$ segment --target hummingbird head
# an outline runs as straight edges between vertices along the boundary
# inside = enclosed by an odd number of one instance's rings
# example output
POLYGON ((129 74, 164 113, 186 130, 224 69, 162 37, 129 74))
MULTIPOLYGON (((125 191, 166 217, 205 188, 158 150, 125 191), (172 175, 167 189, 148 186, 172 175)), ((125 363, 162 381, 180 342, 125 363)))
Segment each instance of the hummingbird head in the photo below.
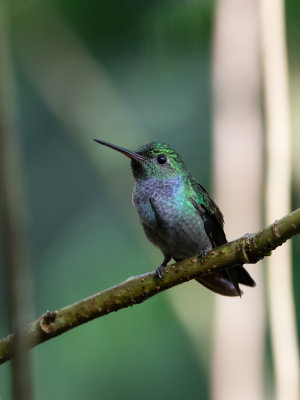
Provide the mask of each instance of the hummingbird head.
POLYGON ((118 151, 131 159, 131 165, 133 174, 136 180, 157 177, 157 178, 166 179, 171 178, 177 175, 187 175, 188 171, 182 159, 177 152, 172 149, 168 144, 161 142, 150 142, 143 145, 134 152, 101 140, 94 139, 96 142, 118 151))

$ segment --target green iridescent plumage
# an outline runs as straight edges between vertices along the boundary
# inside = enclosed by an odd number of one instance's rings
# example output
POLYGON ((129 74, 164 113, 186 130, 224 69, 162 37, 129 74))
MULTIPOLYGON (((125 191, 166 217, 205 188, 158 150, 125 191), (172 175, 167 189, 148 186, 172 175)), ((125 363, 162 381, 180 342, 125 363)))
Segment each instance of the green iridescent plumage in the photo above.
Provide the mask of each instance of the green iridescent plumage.
MULTIPOLYGON (((133 195, 133 201, 148 239, 161 250, 164 256, 164 260, 157 270, 158 277, 163 279, 163 270, 171 258, 177 261, 196 255, 204 256, 206 251, 227 242, 223 227, 223 216, 219 209, 210 197, 208 193, 191 175, 179 154, 164 142, 150 142, 142 146, 136 151, 130 151, 103 141, 95 140, 100 143, 116 150, 131 158, 131 166, 136 183, 133 195)), ((199 277, 198 281, 214 292, 228 296, 234 296, 241 295, 239 283, 251 286, 256 284, 245 269, 241 265, 220 272, 216 272, 199 277)))
POLYGON ((177 153, 171 148, 167 144, 160 142, 150 142, 143 145, 136 150, 136 153, 144 157, 144 161, 141 163, 132 163, 133 167, 132 169, 135 177, 140 178, 147 178, 155 176, 158 176, 163 179, 167 179, 176 175, 185 175, 189 174, 184 162, 178 153, 177 153), (151 161, 161 154, 164 154, 168 159, 170 168, 166 171, 167 170, 162 170, 160 165, 151 161))

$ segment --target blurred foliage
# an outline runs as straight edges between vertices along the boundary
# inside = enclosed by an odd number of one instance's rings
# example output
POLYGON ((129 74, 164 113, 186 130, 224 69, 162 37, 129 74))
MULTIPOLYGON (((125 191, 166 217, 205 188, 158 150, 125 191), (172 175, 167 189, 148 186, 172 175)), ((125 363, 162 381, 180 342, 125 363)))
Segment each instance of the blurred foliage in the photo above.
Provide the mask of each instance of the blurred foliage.
POLYGON ((299 55, 298 46, 300 38, 300 3, 296 0, 287 0, 285 2, 286 12, 286 16, 287 36, 289 48, 289 57, 291 62, 297 57, 299 61, 299 55))
MULTIPOLYGON (((47 102, 47 94, 40 89, 38 79, 25 68, 24 54, 27 50, 23 33, 30 24, 33 31, 49 11, 60 18, 80 42, 93 63, 101 65, 122 104, 138 129, 128 134, 124 124, 124 134, 98 130, 97 136, 125 147, 137 147, 146 141, 159 139, 168 142, 179 150, 194 175, 209 189, 211 173, 211 141, 210 46, 213 11, 213 3, 207 0, 183 0, 120 1, 108 2, 71 0, 42 2, 36 1, 14 5, 12 27, 19 96, 20 131, 24 150, 24 174, 32 223, 30 228, 33 258, 33 275, 35 290, 36 314, 59 308, 123 280, 130 276, 153 269, 161 262, 161 254, 145 239, 131 202, 133 183, 128 160, 92 142, 93 132, 84 132, 85 149, 64 118, 70 110, 53 111, 47 102), (101 160, 101 168, 95 166, 90 153, 101 160)), ((199 355, 187 330, 167 299, 167 294, 162 294, 141 305, 92 322, 34 349, 36 399, 124 398, 137 399, 190 398, 207 399, 209 395, 209 334, 200 346, 205 350, 199 355)), ((191 302, 186 312, 196 315, 204 329, 211 330, 212 318, 210 310, 213 296, 207 297, 206 291, 199 288, 200 303, 191 302)), ((300 5, 298 0, 288 0, 287 5, 288 33, 289 43, 300 43, 300 5)), ((10 374, 8 364, 0 367, 0 396, 2 400, 10 399, 10 374)), ((7 334, 4 278, 0 268, 1 318, 0 335, 7 334)), ((295 266, 300 264, 299 238, 294 245, 295 266)), ((118 104, 111 101, 109 111, 113 122, 118 104)), ((295 267, 295 290, 300 281, 300 269, 295 267)), ((45 38, 51 23, 50 19, 43 27, 45 38)), ((62 88, 68 75, 73 72, 68 70, 62 77, 62 88)), ((299 290, 296 299, 299 314, 300 298, 299 290)), ((43 56, 47 57, 48 51, 46 40, 43 56)), ((39 72, 46 64, 34 65, 39 72)), ((184 294, 183 288, 177 288, 178 294, 184 294)), ((65 39, 57 36, 57 43, 65 39)), ((68 59, 68 46, 65 55, 68 59)))

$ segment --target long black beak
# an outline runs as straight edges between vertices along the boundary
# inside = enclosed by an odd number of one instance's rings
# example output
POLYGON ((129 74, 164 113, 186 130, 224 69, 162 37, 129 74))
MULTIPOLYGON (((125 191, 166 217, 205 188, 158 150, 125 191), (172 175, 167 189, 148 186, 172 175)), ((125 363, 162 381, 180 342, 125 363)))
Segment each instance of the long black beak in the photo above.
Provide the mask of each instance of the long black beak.
POLYGON ((134 160, 141 161, 145 159, 139 154, 133 151, 128 150, 124 148, 117 146, 108 142, 101 140, 95 139, 93 140, 100 144, 111 148, 117 151, 134 160))

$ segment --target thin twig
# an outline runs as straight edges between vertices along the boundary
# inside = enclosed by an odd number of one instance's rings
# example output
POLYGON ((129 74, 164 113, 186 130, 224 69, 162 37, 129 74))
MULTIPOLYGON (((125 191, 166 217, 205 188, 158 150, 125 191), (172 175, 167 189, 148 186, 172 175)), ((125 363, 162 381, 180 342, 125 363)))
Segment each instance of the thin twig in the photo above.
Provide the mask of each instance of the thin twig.
POLYGON ((10 329, 15 331, 14 350, 16 356, 12 364, 13 398, 20 400, 28 400, 32 398, 31 360, 28 353, 23 351, 26 346, 26 338, 22 333, 22 328, 32 317, 31 284, 27 240, 28 235, 26 231, 27 224, 25 199, 23 193, 23 181, 21 162, 21 155, 17 130, 17 116, 15 92, 14 71, 11 53, 9 21, 10 17, 9 10, 5 1, 0 3, 0 189, 1 211, 1 228, 3 232, 3 255, 6 277, 6 291, 9 314, 10 329))
MULTIPOLYGON (((218 0, 215 3, 213 54, 213 154, 214 199, 226 217, 226 235, 230 238, 235 238, 242 234, 241 228, 245 225, 251 232, 261 228, 262 203, 263 147, 260 89, 260 49, 258 12, 260 1, 218 0)), ((263 273, 262 265, 258 264, 251 271, 251 275, 258 284, 257 290, 248 292, 243 302, 227 302, 219 295, 215 302, 216 309, 214 317, 214 341, 212 346, 211 379, 211 396, 213 400, 264 399, 263 376, 264 353, 262 350, 265 342, 264 301, 264 288, 261 284, 263 273), (235 384, 238 375, 240 384, 235 384), (239 323, 238 329, 231 328, 239 323)), ((287 212, 277 214, 284 216, 287 212)))
MULTIPOLYGON (((271 222, 276 215, 282 215, 288 213, 291 208, 291 146, 289 92, 288 61, 286 44, 284 0, 262 0, 260 4, 261 8, 261 32, 264 102, 266 126, 266 163, 265 190, 266 210, 265 214, 267 223, 271 222)), ((274 400, 298 400, 300 395, 300 372, 299 345, 297 335, 297 328, 296 313, 293 294, 293 285, 291 247, 286 246, 267 262, 268 294, 270 317, 270 332, 274 366, 275 393, 274 400)))

